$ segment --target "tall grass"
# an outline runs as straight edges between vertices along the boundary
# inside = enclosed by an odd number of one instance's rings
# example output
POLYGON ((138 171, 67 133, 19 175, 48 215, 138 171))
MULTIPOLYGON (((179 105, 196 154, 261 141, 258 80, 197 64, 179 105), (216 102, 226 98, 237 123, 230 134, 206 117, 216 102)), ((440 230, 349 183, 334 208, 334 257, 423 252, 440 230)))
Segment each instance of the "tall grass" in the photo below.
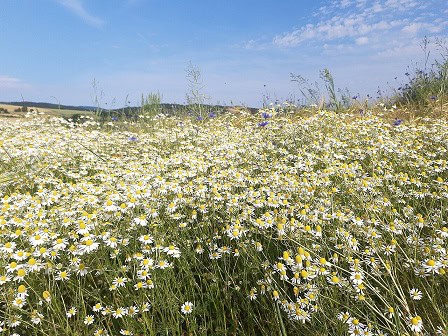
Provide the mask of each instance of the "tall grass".
POLYGON ((429 39, 424 39, 422 43, 422 49, 424 53, 424 61, 423 66, 418 67, 412 71, 406 73, 408 82, 403 85, 395 91, 394 101, 401 107, 415 110, 419 114, 423 115, 426 113, 437 113, 439 116, 448 110, 448 49, 443 41, 437 40, 434 42, 440 54, 439 59, 436 59, 430 67, 428 63, 430 56, 430 52, 429 47, 431 43, 429 39))

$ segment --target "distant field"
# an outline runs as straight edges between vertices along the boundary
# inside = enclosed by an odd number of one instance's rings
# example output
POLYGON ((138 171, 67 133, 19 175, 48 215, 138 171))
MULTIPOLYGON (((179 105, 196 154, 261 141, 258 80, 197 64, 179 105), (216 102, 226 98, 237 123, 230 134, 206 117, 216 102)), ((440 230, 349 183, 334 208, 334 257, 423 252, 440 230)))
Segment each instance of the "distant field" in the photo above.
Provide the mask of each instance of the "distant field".
MULTIPOLYGON (((46 115, 53 116, 70 117, 77 114, 87 115, 92 113, 88 111, 70 109, 44 108, 28 107, 28 111, 32 110, 37 111, 46 115)), ((9 113, 0 113, 0 117, 23 117, 26 112, 15 112, 15 110, 23 106, 18 105, 0 104, 0 108, 7 109, 9 113)))

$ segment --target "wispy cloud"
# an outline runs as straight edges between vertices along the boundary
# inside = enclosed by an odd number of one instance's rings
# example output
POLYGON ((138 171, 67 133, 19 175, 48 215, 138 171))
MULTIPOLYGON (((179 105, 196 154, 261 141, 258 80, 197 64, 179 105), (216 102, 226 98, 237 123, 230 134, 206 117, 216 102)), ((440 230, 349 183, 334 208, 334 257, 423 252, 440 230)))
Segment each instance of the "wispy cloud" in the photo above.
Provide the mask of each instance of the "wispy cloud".
POLYGON ((420 2, 413 0, 377 0, 373 1, 361 0, 335 0, 317 10, 315 17, 317 21, 297 28, 274 37, 273 45, 284 47, 296 47, 306 41, 329 43, 344 39, 350 39, 354 45, 364 45, 378 37, 391 37, 400 33, 407 36, 414 36, 418 34, 432 34, 442 32, 447 26, 447 22, 437 23, 430 16, 439 15, 441 9, 429 8, 429 2, 420 2), (416 17, 417 12, 420 16, 416 17))
POLYGON ((103 26, 105 22, 102 19, 91 14, 85 9, 84 5, 81 0, 55 0, 59 3, 78 16, 88 24, 95 27, 99 28, 103 26))
POLYGON ((31 86, 18 78, 4 75, 0 75, 0 88, 3 89, 14 89, 27 88, 31 86))
POLYGON ((360 37, 356 39, 356 44, 359 45, 364 45, 368 44, 369 40, 369 38, 364 36, 365 37, 360 37))
POLYGON ((413 22, 413 23, 407 25, 402 28, 402 32, 412 35, 416 34, 420 31, 427 31, 431 33, 438 33, 442 31, 444 26, 444 25, 428 23, 417 22, 413 22))
POLYGON ((237 47, 242 48, 246 50, 258 51, 265 50, 271 45, 267 43, 262 41, 263 40, 257 40, 251 39, 241 44, 237 45, 237 47))

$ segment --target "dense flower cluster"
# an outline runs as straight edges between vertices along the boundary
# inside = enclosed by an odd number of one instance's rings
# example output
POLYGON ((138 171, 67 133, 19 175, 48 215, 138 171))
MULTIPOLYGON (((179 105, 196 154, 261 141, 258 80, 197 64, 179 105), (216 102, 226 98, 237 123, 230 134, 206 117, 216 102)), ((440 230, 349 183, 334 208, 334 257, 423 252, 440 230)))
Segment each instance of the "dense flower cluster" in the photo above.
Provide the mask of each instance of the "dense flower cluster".
MULTIPOLYGON (((78 125, 59 119, 47 120, 40 118, 17 122, 0 122, 1 144, 0 163, 7 168, 0 177, 0 314, 4 320, 0 329, 23 335, 33 328, 50 328, 42 323, 60 309, 62 318, 74 319, 92 335, 129 334, 145 329, 152 306, 164 304, 154 291, 163 290, 165 277, 173 277, 195 259, 214 267, 226 267, 228 259, 256 261, 253 283, 232 283, 233 290, 240 291, 254 304, 273 303, 284 317, 298 324, 314 324, 324 315, 351 335, 392 335, 398 327, 409 332, 447 332, 448 232, 448 124, 429 120, 421 125, 401 123, 396 125, 375 117, 342 115, 324 112, 306 118, 261 111, 260 116, 220 117, 201 122, 160 117, 151 130, 145 132, 109 125, 107 129, 91 121, 78 125)), ((191 297, 178 297, 175 303, 182 318, 193 318, 202 301, 191 297)))

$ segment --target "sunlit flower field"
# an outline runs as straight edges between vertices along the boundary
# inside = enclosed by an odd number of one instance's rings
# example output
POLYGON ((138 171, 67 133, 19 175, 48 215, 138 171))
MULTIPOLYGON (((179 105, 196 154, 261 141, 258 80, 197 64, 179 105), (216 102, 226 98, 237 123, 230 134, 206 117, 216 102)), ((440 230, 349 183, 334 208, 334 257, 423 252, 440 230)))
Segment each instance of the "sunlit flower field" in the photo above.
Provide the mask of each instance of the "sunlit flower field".
POLYGON ((101 124, 86 116, 77 124, 61 119, 38 116, 16 121, 0 121, 0 335, 379 335, 448 335, 448 123, 430 118, 416 122, 392 122, 382 117, 318 112, 310 116, 266 110, 255 115, 243 114, 212 115, 201 120, 160 116, 146 122, 111 121, 101 124))

